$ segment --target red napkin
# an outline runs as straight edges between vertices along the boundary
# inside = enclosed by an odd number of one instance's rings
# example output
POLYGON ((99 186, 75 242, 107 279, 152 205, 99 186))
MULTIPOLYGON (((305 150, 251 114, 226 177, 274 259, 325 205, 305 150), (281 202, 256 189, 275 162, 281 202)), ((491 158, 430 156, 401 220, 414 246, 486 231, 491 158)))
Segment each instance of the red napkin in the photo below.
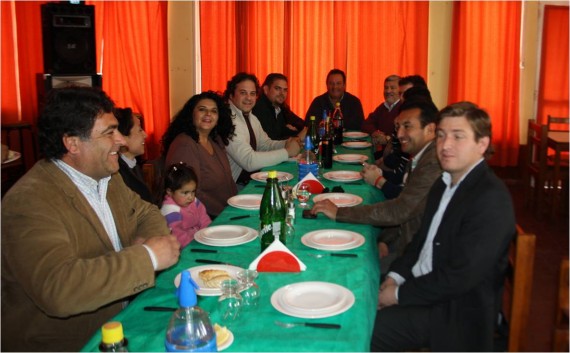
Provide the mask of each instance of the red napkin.
POLYGON ((274 251, 267 254, 261 258, 257 266, 257 272, 300 272, 301 270, 299 263, 296 258, 289 253, 282 251, 274 251))

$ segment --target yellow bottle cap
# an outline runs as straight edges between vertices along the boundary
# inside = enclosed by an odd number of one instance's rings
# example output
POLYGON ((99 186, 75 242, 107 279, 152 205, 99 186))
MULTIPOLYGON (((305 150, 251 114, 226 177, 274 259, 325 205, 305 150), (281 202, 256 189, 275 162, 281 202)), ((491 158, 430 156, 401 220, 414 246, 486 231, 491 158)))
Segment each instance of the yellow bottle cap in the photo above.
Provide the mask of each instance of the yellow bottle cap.
POLYGON ((268 178, 277 178, 277 171, 269 171, 268 174, 268 178))
POLYGON ((316 120, 315 116, 310 116, 310 120, 316 120))
POLYGON ((123 340, 124 338, 123 328, 121 322, 111 322, 105 323, 102 327, 102 342, 106 344, 112 344, 117 343, 123 340))

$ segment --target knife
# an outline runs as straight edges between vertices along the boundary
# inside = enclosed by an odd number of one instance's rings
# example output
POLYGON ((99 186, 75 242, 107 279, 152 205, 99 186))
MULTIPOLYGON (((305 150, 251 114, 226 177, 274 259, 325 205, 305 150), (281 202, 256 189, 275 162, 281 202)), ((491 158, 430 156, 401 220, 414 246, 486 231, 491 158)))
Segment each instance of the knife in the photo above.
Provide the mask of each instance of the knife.
POLYGON ((219 252, 217 250, 209 249, 199 249, 195 248, 197 249, 192 249, 189 251, 193 252, 210 253, 215 253, 219 252))
POLYGON ((200 263, 213 264, 217 264, 228 265, 233 266, 233 265, 226 262, 214 260, 204 259, 196 259, 195 262, 200 263))
POLYGON ((145 311, 151 311, 168 312, 172 312, 178 310, 175 308, 170 307, 154 306, 147 306, 142 309, 145 311))
POLYGON ((339 257, 358 257, 358 255, 357 254, 349 253, 332 253, 329 255, 339 257))

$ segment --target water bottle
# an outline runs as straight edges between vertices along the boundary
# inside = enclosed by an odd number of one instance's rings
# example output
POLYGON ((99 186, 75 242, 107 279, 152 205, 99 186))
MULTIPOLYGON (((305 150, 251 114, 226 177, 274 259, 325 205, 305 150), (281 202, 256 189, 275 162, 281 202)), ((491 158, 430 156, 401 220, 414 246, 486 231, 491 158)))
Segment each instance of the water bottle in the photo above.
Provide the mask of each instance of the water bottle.
POLYGON ((298 177, 301 181, 310 171, 316 178, 318 175, 319 168, 318 163, 314 154, 313 149, 312 140, 310 136, 306 134, 305 141, 305 154, 302 159, 299 160, 298 167, 298 177))
POLYGON ((99 350, 102 352, 128 352, 128 340, 124 337, 123 328, 121 323, 116 321, 108 322, 103 325, 101 329, 102 333, 102 340, 99 346, 99 350))
POLYGON ((167 329, 165 343, 166 351, 171 352, 217 352, 216 335, 207 312, 197 306, 197 299, 195 291, 198 286, 192 279, 188 270, 182 272, 181 277, 180 285, 178 289, 179 307, 173 314, 167 329))

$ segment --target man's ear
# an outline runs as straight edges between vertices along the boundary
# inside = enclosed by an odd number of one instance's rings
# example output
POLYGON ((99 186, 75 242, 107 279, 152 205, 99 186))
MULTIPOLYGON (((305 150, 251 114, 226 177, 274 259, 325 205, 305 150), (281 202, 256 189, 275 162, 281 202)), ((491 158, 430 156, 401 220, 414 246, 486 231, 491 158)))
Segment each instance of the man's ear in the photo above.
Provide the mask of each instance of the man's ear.
POLYGON ((78 152, 79 146, 78 148, 80 138, 77 136, 73 136, 65 135, 62 137, 62 141, 69 153, 74 154, 78 152))
POLYGON ((265 84, 262 88, 263 91, 266 96, 267 96, 269 91, 269 87, 266 85, 265 84))

